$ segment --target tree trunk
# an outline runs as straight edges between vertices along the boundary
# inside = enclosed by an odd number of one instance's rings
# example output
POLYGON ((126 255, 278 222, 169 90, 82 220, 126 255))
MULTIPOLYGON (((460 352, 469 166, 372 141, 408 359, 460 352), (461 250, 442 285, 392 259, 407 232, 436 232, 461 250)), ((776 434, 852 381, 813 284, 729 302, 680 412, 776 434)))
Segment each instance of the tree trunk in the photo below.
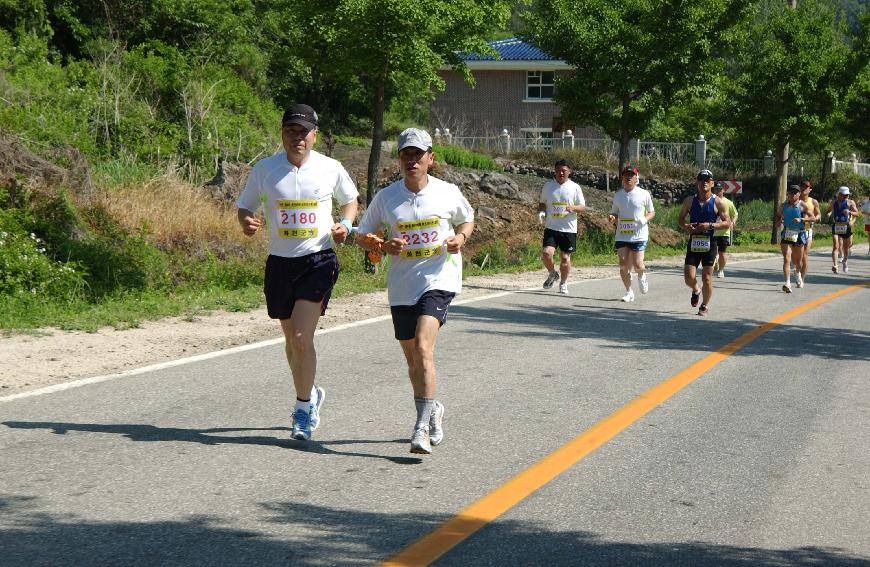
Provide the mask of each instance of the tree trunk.
POLYGON ((789 146, 791 145, 787 142, 780 143, 777 149, 776 163, 777 167, 777 185, 773 207, 773 218, 771 234, 771 244, 777 244, 779 235, 775 219, 778 206, 785 201, 788 178, 790 151, 789 146))
POLYGON ((370 204, 374 196, 374 192, 377 185, 381 148, 384 137, 384 129, 383 125, 385 109, 385 87, 386 79, 384 75, 378 79, 378 83, 375 89, 373 104, 373 119, 372 142, 368 165, 368 172, 366 198, 366 205, 370 204))
POLYGON ((624 165, 628 164, 628 155, 630 140, 630 98, 626 97, 622 99, 622 115, 620 121, 620 134, 619 161, 617 175, 620 173, 624 165))

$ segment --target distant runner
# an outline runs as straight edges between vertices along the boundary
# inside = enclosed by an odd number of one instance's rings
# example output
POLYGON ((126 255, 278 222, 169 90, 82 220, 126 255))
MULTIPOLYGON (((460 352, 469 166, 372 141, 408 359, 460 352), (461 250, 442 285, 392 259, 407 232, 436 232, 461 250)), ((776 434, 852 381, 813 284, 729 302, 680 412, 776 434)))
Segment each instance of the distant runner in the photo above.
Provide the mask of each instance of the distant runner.
POLYGON ((625 165, 620 174, 622 186, 614 196, 609 218, 610 222, 616 224, 615 239, 615 247, 618 255, 621 279, 625 288, 625 294, 622 298, 622 302, 632 302, 635 298, 631 285, 631 271, 633 267, 638 276, 639 291, 643 294, 648 293, 648 283, 645 271, 644 257, 649 235, 648 223, 655 215, 651 194, 638 186, 638 171, 635 166, 625 165))
POLYGON ((570 270, 571 253, 575 251, 577 239, 577 214, 585 209, 585 201, 581 187, 570 179, 571 169, 566 160, 558 160, 554 166, 554 179, 546 182, 542 189, 539 200, 539 216, 542 222, 546 217, 542 250, 542 262, 549 273, 543 285, 544 289, 551 289, 556 280, 560 278, 559 293, 568 294, 567 280, 570 270), (553 257, 557 247, 560 251, 560 260, 559 271, 556 271, 553 257))
POLYGON ((808 213, 812 220, 804 222, 804 228, 807 234, 807 245, 801 248, 803 259, 801 274, 802 278, 802 283, 806 283, 809 261, 809 253, 812 246, 814 232, 813 227, 814 223, 821 220, 821 209, 818 201, 810 196, 812 189, 812 184, 810 180, 803 180, 800 186, 801 192, 801 200, 807 205, 808 213))
POLYGON ((870 194, 866 198, 861 210, 864 217, 864 224, 865 232, 868 238, 868 255, 870 255, 870 194))
POLYGON ((724 196, 724 184, 718 181, 714 183, 713 190, 714 195, 725 203, 731 222, 732 227, 714 230, 714 238, 718 252, 717 264, 718 268, 716 274, 718 278, 724 278, 727 259, 726 252, 728 247, 733 244, 734 228, 737 224, 738 214, 737 210, 733 202, 724 196))
POLYGON ((783 227, 781 234, 781 251, 783 258, 783 269, 784 281, 782 289, 785 293, 791 293, 791 262, 794 262, 796 282, 798 288, 802 287, 803 283, 802 279, 803 249, 807 242, 807 234, 804 228, 804 222, 812 217, 808 207, 800 198, 800 188, 796 184, 788 187, 787 200, 779 205, 776 215, 776 224, 783 227))
POLYGON ((838 190, 836 197, 831 203, 827 216, 832 218, 833 247, 832 252, 832 273, 838 273, 837 261, 839 253, 842 257, 842 269, 844 273, 848 273, 848 262, 849 254, 852 243, 852 229, 854 222, 854 218, 860 215, 855 202, 849 198, 850 190, 847 186, 841 186, 838 190))

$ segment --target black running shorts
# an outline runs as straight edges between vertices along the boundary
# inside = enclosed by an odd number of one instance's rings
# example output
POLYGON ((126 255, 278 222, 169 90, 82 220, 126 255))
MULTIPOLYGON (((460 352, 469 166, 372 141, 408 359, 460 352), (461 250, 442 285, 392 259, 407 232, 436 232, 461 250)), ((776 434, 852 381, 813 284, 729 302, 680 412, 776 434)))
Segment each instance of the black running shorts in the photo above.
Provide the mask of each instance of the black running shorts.
POLYGON ((413 339, 416 335, 417 320, 420 316, 427 315, 437 318, 441 327, 446 323, 449 306, 456 293, 440 290, 429 290, 423 294, 416 304, 410 305, 391 306, 391 313, 393 322, 395 338, 399 340, 406 340, 413 339))
POLYGON ((325 313, 331 292, 339 274, 339 263, 335 253, 331 248, 303 256, 292 258, 271 255, 267 258, 265 274, 264 289, 269 317, 275 319, 287 319, 291 317, 294 305, 297 299, 321 303, 321 314, 325 313))

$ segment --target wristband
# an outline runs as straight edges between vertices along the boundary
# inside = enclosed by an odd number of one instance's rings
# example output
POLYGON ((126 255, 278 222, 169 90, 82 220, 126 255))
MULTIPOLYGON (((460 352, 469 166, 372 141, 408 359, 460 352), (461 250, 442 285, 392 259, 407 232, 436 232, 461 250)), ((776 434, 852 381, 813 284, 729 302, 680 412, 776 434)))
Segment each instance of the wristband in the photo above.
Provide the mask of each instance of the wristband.
POLYGON ((460 232, 456 234, 458 235, 462 235, 464 238, 464 242, 468 242, 467 241, 468 238, 466 234, 462 232, 460 232))
POLYGON ((343 225, 347 228, 349 234, 350 233, 351 233, 353 228, 352 223, 349 219, 346 218, 342 218, 339 223, 343 225))

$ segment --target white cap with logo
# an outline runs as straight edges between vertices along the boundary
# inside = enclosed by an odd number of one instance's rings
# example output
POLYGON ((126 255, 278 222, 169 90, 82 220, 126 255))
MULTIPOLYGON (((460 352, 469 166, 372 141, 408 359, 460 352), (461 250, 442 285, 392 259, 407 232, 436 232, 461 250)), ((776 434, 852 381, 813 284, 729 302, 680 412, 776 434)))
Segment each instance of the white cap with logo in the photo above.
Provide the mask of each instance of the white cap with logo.
POLYGON ((413 128, 408 128, 400 133, 398 140, 398 152, 408 147, 415 147, 425 151, 427 151, 432 148, 432 140, 430 135, 424 130, 413 128))
POLYGON ((838 189, 838 194, 849 195, 850 193, 850 189, 846 186, 840 186, 838 189))

